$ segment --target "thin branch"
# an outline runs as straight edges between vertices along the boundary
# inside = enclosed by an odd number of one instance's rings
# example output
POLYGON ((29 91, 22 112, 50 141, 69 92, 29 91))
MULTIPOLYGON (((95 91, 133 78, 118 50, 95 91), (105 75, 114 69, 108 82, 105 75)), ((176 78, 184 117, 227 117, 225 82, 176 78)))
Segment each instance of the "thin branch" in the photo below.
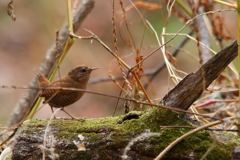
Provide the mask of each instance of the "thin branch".
MULTIPOLYGON (((47 89, 57 90, 77 91, 81 91, 82 92, 94 94, 103 96, 107 96, 108 97, 120 99, 133 102, 138 104, 142 104, 148 106, 156 107, 164 109, 167 109, 179 112, 187 113, 192 115, 196 115, 200 116, 217 120, 221 120, 221 119, 213 117, 206 115, 195 113, 184 110, 178 108, 174 108, 164 105, 159 104, 155 104, 144 102, 139 101, 135 99, 123 97, 121 97, 113 95, 101 93, 93 91, 86 90, 82 89, 69 88, 59 87, 52 87, 47 89)), ((21 89, 31 89, 33 90, 46 89, 45 87, 33 87, 29 88, 28 86, 1 86, 2 88, 21 89)))
MULTIPOLYGON (((191 129, 195 129, 199 127, 184 126, 161 126, 159 127, 163 129, 170 128, 178 128, 183 129, 181 128, 191 129)), ((235 132, 240 132, 240 130, 238 129, 216 129, 210 128, 212 129, 208 128, 203 129, 205 130, 214 131, 220 131, 235 132)))

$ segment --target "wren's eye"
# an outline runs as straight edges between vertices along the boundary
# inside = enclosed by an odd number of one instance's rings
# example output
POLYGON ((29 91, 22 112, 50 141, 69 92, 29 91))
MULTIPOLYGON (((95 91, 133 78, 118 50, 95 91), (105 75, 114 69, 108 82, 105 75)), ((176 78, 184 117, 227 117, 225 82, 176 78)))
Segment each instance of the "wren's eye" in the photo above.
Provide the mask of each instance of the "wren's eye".
POLYGON ((86 72, 87 70, 86 69, 82 69, 81 72, 86 72))

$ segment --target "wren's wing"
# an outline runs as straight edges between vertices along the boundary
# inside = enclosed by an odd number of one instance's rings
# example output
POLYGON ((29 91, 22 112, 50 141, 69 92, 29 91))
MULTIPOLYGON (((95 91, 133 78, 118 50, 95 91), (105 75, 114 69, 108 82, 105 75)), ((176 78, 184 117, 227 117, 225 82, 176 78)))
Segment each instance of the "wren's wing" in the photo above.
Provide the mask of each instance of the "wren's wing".
POLYGON ((74 88, 73 85, 74 84, 67 81, 62 80, 58 80, 56 81, 51 84, 45 89, 42 90, 40 96, 45 98, 45 99, 44 103, 48 103, 48 101, 52 99, 54 96, 54 100, 60 99, 64 97, 62 96, 67 96, 72 94, 76 91, 72 91, 61 89, 60 89, 61 87, 66 88, 74 88))

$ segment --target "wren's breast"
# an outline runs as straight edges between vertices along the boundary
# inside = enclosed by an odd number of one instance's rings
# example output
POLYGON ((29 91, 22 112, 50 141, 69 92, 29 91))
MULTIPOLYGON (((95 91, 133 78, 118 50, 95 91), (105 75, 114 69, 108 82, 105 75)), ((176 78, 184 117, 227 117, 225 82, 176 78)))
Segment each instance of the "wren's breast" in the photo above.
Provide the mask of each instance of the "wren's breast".
POLYGON ((83 96, 84 92, 74 91, 69 91, 68 93, 64 92, 64 94, 61 94, 61 92, 57 94, 48 102, 51 107, 59 108, 67 106, 72 104, 79 100, 82 96, 83 96))

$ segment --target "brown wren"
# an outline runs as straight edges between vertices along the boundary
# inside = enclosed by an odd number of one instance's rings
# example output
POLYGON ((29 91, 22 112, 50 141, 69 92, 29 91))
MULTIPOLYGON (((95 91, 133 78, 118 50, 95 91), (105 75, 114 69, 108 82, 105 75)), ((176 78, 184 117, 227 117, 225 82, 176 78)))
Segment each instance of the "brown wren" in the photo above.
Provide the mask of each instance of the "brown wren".
POLYGON ((61 78, 56 80, 52 82, 49 82, 47 78, 43 75, 39 73, 38 74, 39 87, 44 87, 46 88, 40 90, 40 97, 44 97, 44 102, 42 103, 48 103, 51 107, 52 113, 53 111, 53 107, 56 108, 62 108, 61 110, 65 112, 67 114, 73 119, 78 119, 68 113, 64 110, 64 107, 68 106, 74 103, 80 99, 84 94, 86 92, 82 91, 67 90, 61 89, 54 89, 54 87, 57 88, 68 88, 81 89, 85 90, 87 85, 87 83, 90 77, 91 72, 96 69, 98 69, 97 67, 91 68, 90 68, 86 66, 77 66, 77 67, 71 70, 66 77, 61 78))

